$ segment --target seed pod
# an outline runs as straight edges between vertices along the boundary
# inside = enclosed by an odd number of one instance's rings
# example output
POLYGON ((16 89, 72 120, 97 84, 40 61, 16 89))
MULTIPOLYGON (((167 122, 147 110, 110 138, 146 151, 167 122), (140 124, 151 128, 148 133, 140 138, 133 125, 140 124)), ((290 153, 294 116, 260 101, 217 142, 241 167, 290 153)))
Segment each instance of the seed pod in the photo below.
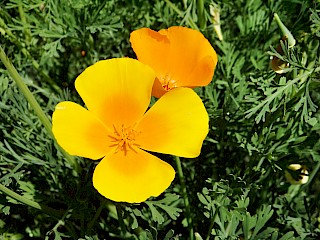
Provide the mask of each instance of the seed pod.
POLYGON ((282 32, 283 36, 287 39, 289 48, 291 48, 296 44, 296 40, 295 39, 291 33, 287 28, 282 22, 276 12, 274 15, 275 19, 278 24, 278 25, 282 32))
MULTIPOLYGON (((296 40, 288 29, 282 22, 276 12, 274 15, 274 17, 279 27, 282 32, 282 41, 286 43, 289 49, 293 47, 296 43, 296 40)), ((289 71, 290 71, 289 64, 290 63, 285 62, 277 57, 276 56, 272 56, 271 61, 271 67, 276 73, 281 74, 285 73, 289 71)), ((276 49, 277 52, 281 55, 283 55, 284 54, 281 46, 281 44, 280 42, 276 49)))

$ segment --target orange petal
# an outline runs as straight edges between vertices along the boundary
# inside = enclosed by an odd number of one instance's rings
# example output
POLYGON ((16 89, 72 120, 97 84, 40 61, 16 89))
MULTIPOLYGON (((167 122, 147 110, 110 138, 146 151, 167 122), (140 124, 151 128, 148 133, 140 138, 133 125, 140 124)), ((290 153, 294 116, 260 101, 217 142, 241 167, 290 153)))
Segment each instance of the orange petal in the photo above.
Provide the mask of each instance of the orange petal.
MULTIPOLYGON (((216 53, 208 41, 199 31, 183 27, 171 27, 157 32, 144 28, 132 32, 130 39, 133 48, 139 60, 140 61, 152 67, 155 71, 160 83, 164 79, 169 79, 174 82, 173 87, 177 87, 184 86, 188 87, 203 86, 207 85, 212 79, 217 61, 217 57, 216 53)), ((154 86, 153 95, 158 95, 160 92, 159 86, 154 86)))
POLYGON ((154 82, 152 90, 152 95, 156 97, 157 98, 159 98, 167 92, 168 91, 164 89, 162 85, 158 79, 157 77, 156 80, 154 82))
POLYGON ((97 165, 93 175, 93 184, 100 194, 109 199, 120 202, 139 203, 144 201, 151 196, 158 196, 169 187, 175 176, 175 171, 170 165, 156 157, 137 148, 136 152, 132 151, 128 151, 126 155, 121 151, 107 156, 97 165))
POLYGON ((139 60, 140 61, 152 67, 158 76, 163 73, 164 70, 169 68, 169 65, 167 61, 165 61, 168 57, 168 49, 170 48, 170 44, 169 40, 166 36, 147 28, 141 28, 141 29, 133 31, 130 36, 130 40, 132 47, 136 54, 139 60))
POLYGON ((101 119, 110 129, 114 123, 121 125, 122 124, 127 126, 131 125, 143 116, 150 102, 152 86, 155 78, 154 72, 151 68, 136 60, 128 58, 121 58, 117 59, 102 60, 87 68, 76 80, 75 84, 76 88, 86 105, 88 109, 101 119))
POLYGON ((59 145, 70 154, 94 159, 98 159, 103 157, 112 149, 108 146, 112 145, 110 141, 109 133, 105 126, 89 111, 79 105, 72 102, 66 102, 62 102, 57 105, 52 116, 52 131, 59 145))
POLYGON ((201 100, 193 90, 186 88, 176 88, 163 95, 151 108, 137 125, 136 129, 140 134, 136 136, 136 143, 143 149, 151 151, 192 158, 199 155, 203 141, 208 133, 208 125, 209 119, 205 108, 201 100))

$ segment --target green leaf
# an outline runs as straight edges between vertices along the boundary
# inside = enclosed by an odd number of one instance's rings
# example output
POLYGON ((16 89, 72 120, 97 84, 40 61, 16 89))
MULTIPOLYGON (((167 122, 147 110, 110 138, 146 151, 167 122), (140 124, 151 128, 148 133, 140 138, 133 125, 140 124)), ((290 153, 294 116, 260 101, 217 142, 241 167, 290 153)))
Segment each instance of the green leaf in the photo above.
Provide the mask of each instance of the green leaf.
POLYGON ((252 238, 256 236, 260 230, 264 227, 266 223, 272 216, 274 211, 269 204, 268 206, 264 205, 263 205, 262 209, 259 210, 257 214, 257 220, 252 236, 252 238))
POLYGON ((5 206, 1 209, 2 211, 5 215, 9 215, 10 213, 10 206, 5 206))
POLYGON ((131 225, 131 229, 135 229, 139 226, 138 223, 137 219, 134 213, 130 213, 131 218, 132 216, 133 221, 131 225))
POLYGON ((205 204, 203 205, 208 205, 209 202, 207 200, 203 195, 204 194, 198 193, 197 194, 197 195, 201 203, 205 204))
POLYGON ((161 200, 155 201, 147 201, 145 202, 149 207, 151 211, 154 221, 155 221, 161 224, 164 220, 163 216, 160 214, 158 210, 156 210, 155 206, 162 209, 163 210, 174 220, 175 220, 180 216, 180 212, 182 212, 182 210, 170 204, 172 204, 178 201, 179 201, 179 196, 174 194, 167 194, 165 198, 161 200))
POLYGON ((172 240, 172 238, 174 235, 174 229, 173 231, 172 229, 168 231, 163 240, 172 240))
POLYGON ((292 231, 288 232, 282 236, 279 240, 290 240, 288 239, 293 240, 296 239, 294 237, 294 233, 295 232, 292 231))
POLYGON ((268 227, 268 228, 261 232, 257 235, 251 238, 254 239, 258 240, 263 239, 269 239, 271 234, 276 230, 273 228, 268 227))
POLYGON ((162 224, 164 222, 164 218, 160 213, 154 206, 153 203, 152 203, 148 201, 144 202, 146 203, 151 211, 153 221, 158 222, 160 224, 162 224))
POLYGON ((256 225, 257 219, 256 215, 253 216, 252 217, 248 211, 245 215, 243 223, 243 228, 244 238, 245 240, 249 239, 249 237, 251 234, 251 229, 253 229, 256 225))

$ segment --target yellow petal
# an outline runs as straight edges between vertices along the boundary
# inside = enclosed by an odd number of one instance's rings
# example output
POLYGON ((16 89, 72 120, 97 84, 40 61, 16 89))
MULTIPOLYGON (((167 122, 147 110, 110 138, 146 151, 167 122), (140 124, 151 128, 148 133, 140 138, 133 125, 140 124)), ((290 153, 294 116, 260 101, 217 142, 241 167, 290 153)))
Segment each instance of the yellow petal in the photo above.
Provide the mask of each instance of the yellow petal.
POLYGON ((112 149, 108 146, 113 145, 110 142, 109 132, 101 122, 89 111, 79 105, 72 102, 66 102, 62 102, 57 105, 52 116, 52 131, 59 145, 70 154, 94 159, 98 159, 103 157, 112 149))
POLYGON ((109 199, 120 202, 137 203, 145 201, 148 198, 152 196, 158 196, 169 187, 175 176, 175 171, 170 165, 156 157, 137 148, 136 152, 132 151, 128 151, 125 156, 123 151, 106 156, 97 166, 93 175, 93 184, 100 194, 109 199))
POLYGON ((87 68, 76 80, 75 85, 78 92, 89 110, 91 111, 111 129, 113 124, 123 124, 127 126, 131 125, 143 116, 150 102, 151 92, 152 87, 155 77, 154 71, 151 68, 136 60, 128 58, 120 58, 118 59, 102 60, 87 68))
POLYGON ((208 133, 208 125, 209 119, 205 108, 201 100, 193 90, 186 88, 176 88, 162 96, 151 108, 137 125, 136 129, 140 134, 136 136, 136 143, 143 149, 151 151, 192 158, 199 155, 203 141, 208 133))
MULTIPOLYGON (((199 31, 183 27, 171 27, 157 32, 144 28, 131 32, 130 40, 133 48, 139 60, 140 61, 150 66, 155 70, 157 78, 163 86, 163 82, 171 82, 171 88, 184 86, 187 87, 204 86, 208 84, 212 79, 217 62, 217 55, 216 53, 208 41, 199 31)), ((153 86, 153 95, 158 96, 163 90, 161 92, 161 85, 160 84, 153 86)))

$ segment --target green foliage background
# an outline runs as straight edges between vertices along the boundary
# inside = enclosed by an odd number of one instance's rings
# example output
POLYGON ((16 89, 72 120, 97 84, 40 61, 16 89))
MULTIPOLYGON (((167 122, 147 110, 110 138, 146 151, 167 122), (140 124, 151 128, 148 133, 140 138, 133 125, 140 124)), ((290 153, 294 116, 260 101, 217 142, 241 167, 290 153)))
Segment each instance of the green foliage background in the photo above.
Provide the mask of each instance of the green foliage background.
MULTIPOLYGON (((30 106, 9 75, 4 65, 0 64, 0 184, 27 198, 42 205, 42 210, 27 206, 0 191, 0 239, 184 239, 320 239, 320 183, 319 179, 320 157, 320 116, 318 107, 320 103, 320 63, 319 59, 320 27, 320 1, 276 0, 244 0, 236 1, 184 0, 180 1, 158 0, 147 1, 103 0, 0 0, 0 44, 45 112, 50 116, 56 104, 64 100, 81 101, 74 88, 74 80, 86 67, 101 59, 126 56, 135 57, 129 42, 130 31, 146 26, 155 30, 181 25, 198 29, 207 37, 220 56, 213 80, 207 87, 195 89, 203 100, 210 117, 210 131, 204 143, 201 155, 195 159, 181 159, 184 176, 182 185, 178 176, 167 191, 159 197, 140 204, 115 203, 101 197, 92 186, 91 177, 96 163, 87 159, 76 158, 82 169, 78 175, 59 151, 30 106), (292 163, 307 166, 310 181, 303 185, 292 185, 285 179, 284 172, 292 163), (290 49, 286 41, 279 42, 283 35, 274 18, 274 12, 278 15, 296 39, 296 45, 290 49), (270 67, 270 56, 279 58, 289 65, 285 74, 277 74, 270 67), (210 4, 220 13, 220 24, 223 40, 219 39, 214 28, 218 25, 210 14, 210 4), (187 191, 189 205, 185 204, 183 196, 184 184, 187 191), (275 50, 280 43, 283 55, 275 50)), ((160 156, 165 160, 176 168, 173 156, 160 156)), ((292 177, 299 181, 300 171, 291 171, 292 177)))

